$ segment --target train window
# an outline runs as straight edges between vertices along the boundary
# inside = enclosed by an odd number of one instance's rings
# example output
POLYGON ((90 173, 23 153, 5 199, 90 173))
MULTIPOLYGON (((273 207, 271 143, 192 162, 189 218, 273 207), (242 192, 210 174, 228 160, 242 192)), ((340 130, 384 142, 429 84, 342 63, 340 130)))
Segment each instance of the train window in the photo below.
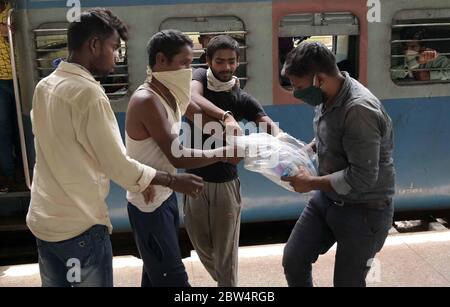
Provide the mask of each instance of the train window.
POLYGON ((215 17, 204 17, 170 18, 165 20, 160 26, 160 30, 169 29, 183 29, 183 33, 189 36, 194 42, 194 60, 191 66, 195 69, 201 67, 207 68, 205 51, 208 43, 212 37, 223 34, 229 35, 238 41, 240 46, 240 64, 236 72, 236 75, 240 81, 241 88, 244 88, 248 80, 247 71, 247 67, 248 65, 246 51, 247 50, 246 39, 247 31, 245 30, 245 26, 242 20, 233 16, 217 16, 215 17))
MULTIPOLYGON (((33 31, 34 33, 36 58, 37 79, 41 80, 53 72, 61 60, 65 60, 68 56, 67 41, 67 23, 50 23, 42 25, 33 31)), ((128 79, 127 50, 126 43, 122 41, 119 51, 119 61, 116 66, 114 72, 105 77, 94 76, 101 84, 105 89, 106 93, 110 99, 116 99, 125 96, 128 92, 129 83, 128 79)))
POLYGON ((340 70, 349 72, 352 77, 358 79, 358 48, 359 22, 356 16, 347 12, 328 12, 326 13, 304 13, 292 14, 284 16, 280 22, 278 33, 279 69, 280 75, 279 82, 286 89, 290 90, 291 86, 289 80, 285 77, 281 75, 281 71, 288 53, 300 43, 307 40, 312 41, 319 41, 325 44, 336 56, 337 63, 340 70))
POLYGON ((399 12, 394 18, 392 28, 391 55, 391 78, 398 85, 415 85, 439 83, 450 83, 450 17, 450 9, 442 9, 440 10, 415 10, 399 12))

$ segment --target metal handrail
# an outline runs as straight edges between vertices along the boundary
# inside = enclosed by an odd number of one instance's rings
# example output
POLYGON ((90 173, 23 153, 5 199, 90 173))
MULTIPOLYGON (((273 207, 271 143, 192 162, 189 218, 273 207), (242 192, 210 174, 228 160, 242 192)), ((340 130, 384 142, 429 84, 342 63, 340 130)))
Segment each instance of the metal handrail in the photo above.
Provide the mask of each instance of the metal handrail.
POLYGON ((450 26, 450 23, 426 23, 422 24, 402 24, 392 25, 392 28, 398 28, 415 27, 422 27, 439 26, 450 26))
MULTIPOLYGON (((191 64, 191 67, 195 68, 198 67, 206 67, 207 65, 207 63, 203 63, 199 64, 191 64)), ((239 62, 239 65, 248 65, 248 62, 239 62)))
POLYGON ((426 71, 450 71, 450 68, 424 68, 410 69, 404 68, 406 69, 399 69, 391 68, 390 71, 393 72, 404 72, 409 71, 413 72, 426 71))
MULTIPOLYGON (((391 55, 392 58, 404 58, 407 56, 405 55, 391 55)), ((438 55, 445 56, 450 56, 450 53, 439 53, 438 51, 438 55)))
POLYGON ((412 39, 400 40, 393 40, 392 39, 391 44, 398 43, 417 42, 433 42, 446 41, 450 41, 450 38, 434 38, 430 39, 424 39, 416 40, 412 39))
POLYGON ((184 34, 191 35, 221 35, 240 34, 244 34, 244 35, 248 34, 248 31, 224 31, 206 32, 199 32, 185 31, 184 34))
POLYGON ((24 172, 26 183, 28 188, 31 189, 31 178, 29 170, 27 151, 25 140, 25 135, 23 122, 22 117, 22 108, 19 91, 18 78, 17 74, 16 63, 14 53, 14 46, 12 28, 12 15, 15 9, 10 9, 8 13, 7 25, 8 27, 8 35, 10 47, 10 58, 13 78, 14 92, 16 104, 17 118, 18 122, 20 142, 22 151, 22 156, 24 172))

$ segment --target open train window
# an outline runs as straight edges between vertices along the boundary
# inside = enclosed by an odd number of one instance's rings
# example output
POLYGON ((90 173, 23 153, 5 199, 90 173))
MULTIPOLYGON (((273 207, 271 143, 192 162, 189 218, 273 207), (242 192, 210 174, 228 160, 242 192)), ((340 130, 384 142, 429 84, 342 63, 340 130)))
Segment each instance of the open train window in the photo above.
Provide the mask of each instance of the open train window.
POLYGON ((279 71, 279 84, 290 91, 291 87, 289 80, 285 77, 281 76, 281 71, 288 53, 300 43, 306 40, 323 42, 335 54, 337 63, 340 70, 349 72, 352 77, 358 79, 358 66, 359 54, 358 50, 359 44, 359 23, 357 17, 350 13, 346 12, 328 12, 324 13, 304 13, 292 14, 284 16, 280 22, 278 31, 279 71))
MULTIPOLYGON (((65 60, 68 56, 67 41, 67 23, 47 23, 34 30, 37 76, 39 81, 52 73, 56 68, 61 60, 65 60)), ((101 84, 105 89, 106 93, 110 99, 116 99, 125 96, 128 92, 129 82, 127 58, 127 48, 126 43, 122 40, 119 52, 119 61, 116 66, 114 72, 105 77, 94 76, 101 84)))
POLYGON ((394 18, 392 28, 391 55, 391 78, 398 85, 415 85, 439 83, 450 83, 450 16, 450 9, 440 9, 438 10, 411 10, 399 12, 394 18))
POLYGON ((182 29, 183 33, 189 36, 194 41, 194 59, 192 65, 194 69, 201 67, 207 68, 205 51, 208 43, 212 37, 223 34, 228 35, 237 40, 240 46, 240 64, 236 72, 236 75, 240 81, 241 88, 244 88, 248 80, 247 71, 247 64, 248 66, 246 51, 247 50, 246 39, 247 31, 245 30, 245 26, 242 20, 233 16, 217 16, 215 17, 191 17, 171 18, 164 20, 160 26, 160 30, 169 29, 182 29))

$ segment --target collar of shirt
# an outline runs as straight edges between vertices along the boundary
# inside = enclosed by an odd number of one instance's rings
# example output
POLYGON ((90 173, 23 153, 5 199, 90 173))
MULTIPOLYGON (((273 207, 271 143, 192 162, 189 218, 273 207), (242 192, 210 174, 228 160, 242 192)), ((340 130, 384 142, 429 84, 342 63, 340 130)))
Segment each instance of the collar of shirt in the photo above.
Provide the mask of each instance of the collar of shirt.
POLYGON ((347 101, 348 95, 350 91, 351 85, 351 79, 350 75, 346 72, 342 72, 343 75, 345 79, 343 84, 338 94, 334 99, 333 103, 329 109, 323 112, 322 111, 324 104, 319 105, 317 108, 319 108, 320 112, 323 115, 330 112, 335 109, 340 107, 347 101))
POLYGON ((92 82, 93 82, 103 89, 103 88, 100 83, 94 77, 84 66, 75 63, 71 63, 63 61, 58 65, 57 69, 58 71, 62 71, 66 73, 73 74, 80 76, 92 82))

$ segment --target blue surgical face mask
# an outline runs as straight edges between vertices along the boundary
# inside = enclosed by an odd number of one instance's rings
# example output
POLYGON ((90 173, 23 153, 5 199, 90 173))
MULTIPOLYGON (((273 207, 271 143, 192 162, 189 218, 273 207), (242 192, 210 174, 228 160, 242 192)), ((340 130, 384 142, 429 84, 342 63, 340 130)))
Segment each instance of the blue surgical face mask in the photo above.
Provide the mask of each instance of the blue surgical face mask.
POLYGON ((303 89, 295 89, 293 93, 294 97, 297 98, 314 107, 319 105, 323 103, 324 99, 324 95, 321 89, 317 87, 316 86, 315 82, 316 78, 316 75, 314 75, 313 80, 313 85, 307 88, 303 89))

